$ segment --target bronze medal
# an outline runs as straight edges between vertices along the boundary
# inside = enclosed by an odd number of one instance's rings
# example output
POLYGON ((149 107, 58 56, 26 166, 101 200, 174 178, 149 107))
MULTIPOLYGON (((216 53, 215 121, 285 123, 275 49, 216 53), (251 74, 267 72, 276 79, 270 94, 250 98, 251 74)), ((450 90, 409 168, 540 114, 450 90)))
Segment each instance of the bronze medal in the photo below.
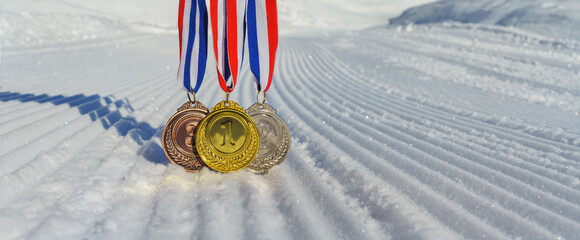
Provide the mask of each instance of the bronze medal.
POLYGON ((212 108, 212 112, 200 123, 196 138, 197 145, 200 157, 205 164, 216 171, 225 172, 235 171, 244 168, 252 162, 258 152, 260 139, 256 125, 250 116, 236 103, 232 101, 222 101, 212 108))
POLYGON ((209 112, 209 109, 201 103, 197 101, 188 101, 179 108, 177 109, 177 113, 172 116, 168 121, 165 126, 162 137, 162 143, 165 154, 170 162, 184 167, 187 172, 196 172, 202 169, 205 164, 200 158, 196 146, 196 130, 199 123, 206 117, 209 112))
POLYGON ((265 173, 272 167, 281 163, 285 160, 290 148, 291 137, 288 127, 280 117, 276 115, 276 110, 264 102, 254 104, 246 110, 256 124, 260 135, 260 147, 255 160, 246 168, 250 171, 257 173, 265 173))

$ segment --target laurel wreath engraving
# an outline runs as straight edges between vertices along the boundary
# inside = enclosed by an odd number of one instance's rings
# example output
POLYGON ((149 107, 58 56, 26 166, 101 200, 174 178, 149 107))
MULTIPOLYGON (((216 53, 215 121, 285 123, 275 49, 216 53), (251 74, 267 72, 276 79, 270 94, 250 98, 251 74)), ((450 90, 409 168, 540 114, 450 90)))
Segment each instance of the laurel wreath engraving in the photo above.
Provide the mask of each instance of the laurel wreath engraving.
MULTIPOLYGON (((215 170, 222 172, 236 171, 245 167, 250 164, 257 154, 259 147, 259 134, 255 124, 249 124, 250 132, 254 132, 256 134, 248 134, 249 138, 249 146, 245 148, 244 152, 230 156, 218 156, 210 148, 211 144, 204 135, 207 130, 207 126, 206 122, 202 122, 198 128, 198 137, 196 137, 197 145, 197 149, 202 159, 206 164, 208 166, 215 170)), ((216 112, 217 110, 227 108, 239 110, 242 114, 246 114, 241 107, 234 102, 230 102, 230 106, 226 106, 224 101, 212 108, 212 113, 216 112)), ((251 120, 249 115, 246 117, 251 120)))
POLYGON ((255 173, 264 173, 274 166, 281 164, 285 160, 290 147, 289 148, 290 143, 289 138, 290 140, 289 134, 283 134, 282 139, 278 148, 277 151, 264 158, 257 157, 248 167, 248 171, 249 170, 255 173))
MULTIPOLYGON (((186 171, 191 172, 197 172, 201 170, 205 165, 203 161, 199 157, 194 146, 193 153, 195 157, 191 157, 184 154, 179 151, 175 146, 174 142, 172 141, 173 129, 175 122, 169 122, 165 127, 163 138, 163 148, 168 158, 172 163, 177 164, 183 167, 186 171)), ((193 109, 200 110, 205 113, 209 112, 209 109, 201 103, 197 101, 193 102, 189 101, 189 102, 184 103, 181 107, 177 109, 177 113, 173 115, 175 116, 185 110, 193 109)))
POLYGON ((280 141, 280 144, 275 152, 270 154, 266 156, 262 156, 258 155, 254 160, 247 168, 251 171, 255 173, 264 173, 274 166, 281 164, 285 160, 290 148, 290 133, 286 125, 281 118, 275 115, 276 111, 266 104, 255 104, 248 108, 248 113, 259 112, 265 112, 268 116, 270 112, 282 128, 281 130, 282 137, 280 141))
MULTIPOLYGON (((201 170, 205 165, 202 160, 201 162, 198 157, 190 157, 183 154, 176 149, 174 144, 172 141, 172 131, 168 131, 165 141, 166 151, 169 156, 171 161, 185 168, 186 171, 193 172, 197 172, 201 170)), ((169 125, 169 129, 172 129, 174 124, 173 123, 169 125)))

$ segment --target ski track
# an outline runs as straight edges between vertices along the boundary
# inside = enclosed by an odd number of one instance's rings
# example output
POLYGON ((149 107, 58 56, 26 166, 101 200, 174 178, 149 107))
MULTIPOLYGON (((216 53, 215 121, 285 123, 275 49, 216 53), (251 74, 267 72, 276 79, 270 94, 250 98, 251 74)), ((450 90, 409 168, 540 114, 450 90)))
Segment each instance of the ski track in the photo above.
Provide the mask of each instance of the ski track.
MULTIPOLYGON (((364 137, 359 137, 353 136, 357 133, 347 131, 349 139, 350 138, 354 138, 357 142, 361 142, 365 141, 364 137)), ((325 121, 325 124, 331 124, 331 127, 335 127, 333 123, 336 122, 331 119, 327 119, 327 121, 325 121)), ((379 149, 378 145, 375 149, 371 149, 374 150, 376 150, 375 151, 379 149)), ((319 106, 322 104, 314 104, 314 106, 319 106)), ((335 136, 333 139, 340 139, 340 138, 335 136)), ((315 111, 318 112, 328 112, 323 110, 321 111, 315 111)), ((413 171, 417 172, 421 172, 416 169, 413 171)), ((343 145, 347 145, 350 143, 343 143, 343 145)), ((344 133, 346 129, 343 128, 342 130, 344 133)), ((302 89, 311 89, 306 87, 302 89)), ((337 123, 336 125, 338 126, 339 124, 337 123)), ((329 135, 328 133, 324 135, 329 135)), ((304 71, 307 72, 309 71, 304 71)))
MULTIPOLYGON (((496 165, 492 165, 493 167, 493 169, 501 169, 503 168, 496 165)), ((577 196, 573 196, 570 198, 572 201, 576 201, 574 200, 578 199, 577 196)), ((451 149, 455 152, 460 152, 462 151, 457 151, 462 149, 451 149)), ((533 182, 533 180, 527 179, 526 178, 526 182, 533 182)), ((389 135, 393 135, 395 133, 389 133, 389 135)), ((518 174, 521 175, 526 176, 526 174, 518 174)), ((320 87, 315 87, 315 89, 318 89, 320 87)), ((374 127, 380 128, 380 126, 376 126, 374 127)), ((473 154, 471 154, 472 159, 473 158, 473 154)), ((354 118, 354 116, 351 116, 351 118, 354 118)), ((545 182, 542 182, 542 184, 545 184, 545 182)), ((487 162, 485 161, 480 161, 483 162, 487 162)), ((413 119, 411 120, 415 120, 417 119, 413 119)), ((446 143, 442 143, 440 144, 444 144, 446 143)), ((431 152, 433 151, 429 151, 427 152, 431 152)), ((319 68, 322 69, 324 68, 319 68)), ((420 133, 415 133, 418 134, 420 133)), ((438 146, 441 147, 443 146, 438 146)), ((360 105, 359 103, 358 105, 360 105)))
MULTIPOLYGON (((320 87, 318 86, 314 87, 307 87, 304 89, 320 89, 320 87)), ((324 69, 319 67, 314 67, 314 68, 319 69, 324 69)), ((437 166, 433 166, 433 168, 437 168, 437 166)), ((329 112, 327 111, 319 111, 322 112, 329 112)), ((335 99, 337 99, 337 97, 332 97, 335 99)), ((574 214, 572 214, 572 216, 577 216, 574 214)), ((433 150, 432 150, 428 152, 433 152, 433 150)), ((320 104, 314 104, 317 105, 322 105, 320 104)), ((323 61, 326 62, 330 62, 328 61, 323 61)), ((332 92, 336 92, 334 91, 329 91, 332 92)), ((354 118, 352 115, 351 118, 354 118)), ((423 164, 427 164, 429 163, 425 163, 423 164)), ((444 155, 442 158, 445 157, 444 155)), ((351 124, 346 124, 349 125, 351 124)), ((312 65, 314 65, 313 63, 312 65)), ((361 105, 360 103, 359 105, 361 105)), ((392 133, 391 135, 393 135, 392 133)), ((351 135, 350 137, 352 137, 351 135)), ((416 144, 415 146, 417 146, 416 144)), ((541 216, 540 214, 539 216, 541 216)))
MULTIPOLYGON (((409 31, 390 28, 372 29, 340 35, 281 39, 273 85, 267 100, 286 121, 292 134, 292 148, 286 161, 266 174, 254 174, 245 171, 223 174, 207 169, 190 174, 165 159, 160 140, 165 122, 187 98, 174 82, 176 63, 173 35, 145 35, 78 44, 5 50, 0 74, 5 86, 0 89, 0 220, 0 239, 112 239, 130 236, 135 239, 437 239, 574 238, 580 235, 580 131, 577 117, 568 112, 577 111, 580 89, 570 79, 578 76, 579 63, 570 52, 578 54, 577 42, 558 42, 500 28, 437 25, 409 31), (519 115, 507 114, 527 107, 545 110, 564 117, 541 120, 531 111, 521 111, 519 115), (509 88, 525 87, 521 94, 491 88, 492 83, 509 88), (553 99, 533 100, 525 97, 527 93, 544 93, 553 99), (473 37, 479 31, 486 31, 486 35, 474 44, 473 37)), ((208 63, 207 78, 196 97, 210 108, 226 98, 218 86, 213 65, 208 63)), ((246 65, 231 99, 247 108, 256 100, 246 65)))

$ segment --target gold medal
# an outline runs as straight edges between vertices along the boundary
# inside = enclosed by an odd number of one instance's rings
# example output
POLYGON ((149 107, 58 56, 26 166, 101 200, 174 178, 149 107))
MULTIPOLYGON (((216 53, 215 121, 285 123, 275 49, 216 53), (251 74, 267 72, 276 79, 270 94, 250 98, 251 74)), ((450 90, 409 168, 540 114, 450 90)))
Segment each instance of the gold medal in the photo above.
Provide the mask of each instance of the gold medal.
POLYGON ((258 153, 255 160, 246 168, 255 173, 265 173, 272 167, 281 163, 285 160, 290 148, 290 132, 287 126, 281 118, 275 114, 277 111, 264 102, 254 104, 246 111, 255 122, 260 135, 260 145, 258 153))
POLYGON ((226 101, 221 102, 212 108, 212 112, 200 123, 196 138, 199 153, 202 160, 211 168, 220 172, 227 172, 234 171, 244 168, 252 162, 258 152, 259 144, 259 135, 256 125, 248 114, 236 103, 229 100, 229 94, 234 90, 242 69, 245 39, 245 14, 237 14, 246 7, 241 4, 238 9, 235 4, 227 7, 223 4, 212 4, 211 9, 215 15, 211 19, 213 43, 217 72, 217 79, 221 88, 226 94, 226 101))
POLYGON ((190 100, 177 109, 178 112, 171 117, 165 125, 162 137, 162 143, 165 154, 171 163, 177 164, 185 168, 186 171, 191 172, 196 172, 205 166, 204 162, 200 159, 196 149, 195 137, 196 129, 200 121, 205 118, 209 111, 209 109, 200 102, 190 100))
POLYGON ((207 117, 203 119, 198 128, 196 139, 197 147, 200 157, 205 164, 216 171, 225 172, 236 171, 249 165, 256 156, 259 148, 260 138, 257 127, 251 117, 235 102, 226 100, 219 103, 212 108, 211 112, 207 117))

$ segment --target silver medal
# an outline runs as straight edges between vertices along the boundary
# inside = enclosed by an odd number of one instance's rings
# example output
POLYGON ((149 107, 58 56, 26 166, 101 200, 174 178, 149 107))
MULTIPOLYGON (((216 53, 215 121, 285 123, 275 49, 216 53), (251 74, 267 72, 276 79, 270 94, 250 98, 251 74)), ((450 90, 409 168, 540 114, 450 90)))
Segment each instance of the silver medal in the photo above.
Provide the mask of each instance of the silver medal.
POLYGON ((256 103, 247 109, 246 111, 254 121, 258 129, 260 136, 260 145, 257 156, 250 165, 247 166, 247 169, 255 173, 264 173, 274 166, 283 162, 288 154, 290 147, 290 132, 287 126, 281 118, 276 115, 276 111, 266 103, 256 103))

